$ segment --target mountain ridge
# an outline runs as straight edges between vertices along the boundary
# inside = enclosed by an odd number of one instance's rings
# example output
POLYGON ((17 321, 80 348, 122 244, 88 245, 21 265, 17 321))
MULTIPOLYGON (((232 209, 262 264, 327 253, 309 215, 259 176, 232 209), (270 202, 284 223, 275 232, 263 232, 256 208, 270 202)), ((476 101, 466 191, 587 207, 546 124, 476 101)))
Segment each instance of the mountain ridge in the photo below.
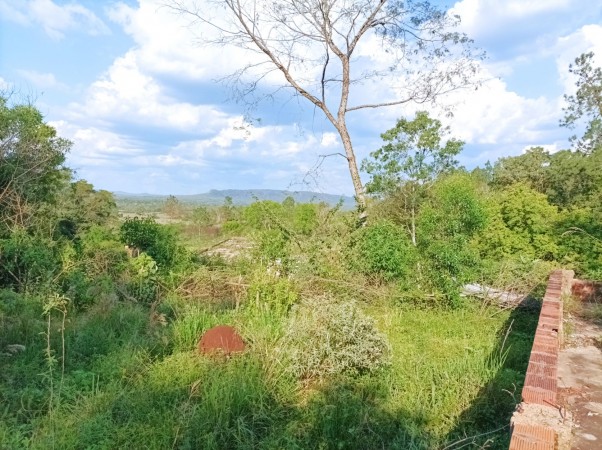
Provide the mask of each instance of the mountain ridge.
MULTIPOLYGON (((297 202, 302 203, 313 203, 324 202, 334 206, 342 199, 344 208, 347 209, 353 208, 355 204, 354 198, 350 196, 308 191, 297 191, 266 189, 226 189, 222 190, 212 189, 209 192, 197 194, 174 195, 181 203, 213 205, 219 205, 223 204, 227 197, 231 197, 233 205, 242 206, 248 205, 257 200, 268 200, 280 202, 290 196, 297 202)), ((167 199, 171 194, 130 193, 116 190, 113 194, 117 201, 138 200, 159 201, 167 199)))

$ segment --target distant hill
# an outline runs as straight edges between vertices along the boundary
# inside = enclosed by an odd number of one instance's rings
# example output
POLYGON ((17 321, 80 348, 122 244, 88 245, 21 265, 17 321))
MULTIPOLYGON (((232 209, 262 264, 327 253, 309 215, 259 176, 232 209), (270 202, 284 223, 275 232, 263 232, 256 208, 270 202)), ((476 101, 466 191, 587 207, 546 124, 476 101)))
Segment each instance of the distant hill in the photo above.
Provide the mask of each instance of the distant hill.
MULTIPOLYGON (((305 203, 315 203, 324 202, 330 205, 334 206, 342 199, 344 209, 350 209, 354 207, 355 201, 353 197, 348 196, 302 191, 275 190, 267 189, 255 189, 243 190, 230 189, 226 190, 212 190, 207 193, 188 195, 174 195, 181 203, 188 204, 219 205, 224 203, 226 197, 231 197, 234 205, 242 206, 250 204, 257 200, 269 200, 277 202, 281 202, 289 196, 293 197, 296 202, 305 203)), ((122 202, 161 202, 168 198, 170 195, 139 194, 122 192, 118 191, 113 193, 118 204, 122 202)))

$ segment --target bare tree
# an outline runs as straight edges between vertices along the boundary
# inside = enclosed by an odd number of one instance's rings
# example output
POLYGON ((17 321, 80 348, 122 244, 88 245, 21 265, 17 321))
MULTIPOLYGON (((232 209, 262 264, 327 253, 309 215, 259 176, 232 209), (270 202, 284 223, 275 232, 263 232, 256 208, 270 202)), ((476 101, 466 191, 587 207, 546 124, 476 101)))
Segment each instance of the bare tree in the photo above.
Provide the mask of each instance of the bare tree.
MULTIPOLYGON (((347 112, 397 105, 412 102, 422 103, 434 101, 441 95, 456 89, 472 85, 478 66, 476 62, 482 55, 473 49, 471 40, 464 34, 453 30, 459 23, 459 18, 430 5, 428 1, 371 0, 170 0, 166 6, 193 19, 191 24, 200 26, 202 41, 222 45, 233 45, 257 53, 258 59, 242 67, 230 76, 229 81, 235 81, 241 96, 254 95, 266 85, 273 85, 275 71, 282 81, 271 93, 288 87, 321 110, 340 135, 360 210, 365 208, 366 200, 347 123, 347 112), (381 82, 387 79, 396 98, 378 98, 351 104, 350 94, 358 91, 358 84, 381 82), (386 61, 377 64, 370 60, 369 50, 376 45, 386 61)), ((384 86, 379 93, 388 91, 384 86)))

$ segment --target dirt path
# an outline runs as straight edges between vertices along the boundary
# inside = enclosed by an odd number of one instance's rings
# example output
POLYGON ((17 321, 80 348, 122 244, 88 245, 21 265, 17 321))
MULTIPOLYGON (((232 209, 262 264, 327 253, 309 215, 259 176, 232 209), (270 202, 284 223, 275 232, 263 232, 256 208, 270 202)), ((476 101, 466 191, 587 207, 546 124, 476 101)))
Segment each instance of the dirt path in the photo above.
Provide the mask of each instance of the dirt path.
POLYGON ((573 414, 573 424, 571 446, 571 450, 585 450, 602 449, 602 322, 584 318, 591 305, 583 304, 583 310, 577 315, 573 315, 565 321, 566 325, 572 329, 559 355, 558 368, 558 384, 561 404, 573 414))

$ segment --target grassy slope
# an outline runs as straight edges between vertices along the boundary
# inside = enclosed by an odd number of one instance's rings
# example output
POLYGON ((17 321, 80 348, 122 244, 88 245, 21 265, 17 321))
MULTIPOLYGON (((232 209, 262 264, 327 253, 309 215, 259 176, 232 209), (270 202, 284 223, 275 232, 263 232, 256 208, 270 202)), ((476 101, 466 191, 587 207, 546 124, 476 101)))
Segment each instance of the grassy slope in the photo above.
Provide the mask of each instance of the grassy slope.
MULTIPOLYGON (((386 372, 370 376, 336 379, 327 384, 302 387, 289 379, 269 356, 270 339, 278 333, 278 322, 251 317, 243 311, 210 313, 194 308, 176 307, 169 326, 149 325, 147 313, 141 306, 119 303, 100 305, 72 320, 66 331, 67 361, 60 405, 49 408, 48 370, 43 355, 43 322, 33 320, 7 337, 29 343, 27 351, 19 356, 1 357, 0 400, 5 409, 0 411, 0 448, 217 448, 385 448, 418 449, 439 448, 464 437, 505 426, 514 402, 511 395, 502 389, 518 392, 526 366, 535 317, 529 314, 474 307, 457 311, 443 311, 373 307, 369 310, 392 341, 393 365, 386 372), (252 343, 249 353, 228 361, 212 361, 195 355, 192 347, 199 331, 219 322, 237 323, 252 343), (507 340, 504 335, 512 321, 512 330, 507 340)), ((491 437, 493 448, 503 448, 508 429, 477 439, 480 444, 491 437)), ((56 398, 60 368, 56 364, 54 392, 56 398)), ((57 350, 61 342, 56 335, 52 345, 57 350)))

